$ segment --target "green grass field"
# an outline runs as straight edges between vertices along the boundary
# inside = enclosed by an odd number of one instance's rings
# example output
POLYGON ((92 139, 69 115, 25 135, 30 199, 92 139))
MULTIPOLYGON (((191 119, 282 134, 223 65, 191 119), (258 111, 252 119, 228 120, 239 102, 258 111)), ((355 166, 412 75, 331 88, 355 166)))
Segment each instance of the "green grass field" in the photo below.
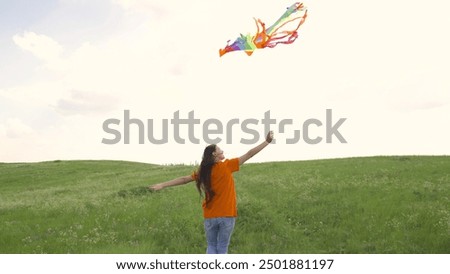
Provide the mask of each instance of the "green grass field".
MULTIPOLYGON (((229 253, 355 253, 359 254, 390 253, 450 253, 450 157, 403 156, 399 157, 376 157, 250 164, 241 167, 241 171, 235 174, 239 215, 229 249, 229 253)), ((144 186, 190 174, 195 166, 162 166, 129 162, 107 161, 55 161, 38 163, 0 163, 0 253, 204 253, 206 248, 200 198, 193 183, 156 192, 149 192, 144 186)))

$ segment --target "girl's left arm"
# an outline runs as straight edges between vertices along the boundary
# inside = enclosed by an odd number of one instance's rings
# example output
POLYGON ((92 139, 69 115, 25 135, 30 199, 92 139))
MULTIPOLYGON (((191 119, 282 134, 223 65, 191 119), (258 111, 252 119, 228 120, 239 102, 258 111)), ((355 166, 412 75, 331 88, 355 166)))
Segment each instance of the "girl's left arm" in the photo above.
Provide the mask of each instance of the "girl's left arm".
POLYGON ((194 181, 190 175, 186 175, 188 176, 185 176, 174 179, 161 183, 149 186, 149 189, 157 191, 162 189, 168 187, 176 186, 186 184, 190 182, 194 181))

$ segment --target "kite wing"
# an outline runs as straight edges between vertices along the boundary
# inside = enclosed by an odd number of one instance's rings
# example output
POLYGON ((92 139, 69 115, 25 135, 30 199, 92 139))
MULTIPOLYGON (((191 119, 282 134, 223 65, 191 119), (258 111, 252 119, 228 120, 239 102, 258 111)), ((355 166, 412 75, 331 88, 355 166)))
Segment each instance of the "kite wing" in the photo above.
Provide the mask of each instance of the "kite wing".
POLYGON ((246 35, 241 34, 232 44, 227 43, 225 48, 219 50, 219 55, 222 56, 229 52, 243 50, 250 56, 255 49, 262 49, 267 47, 272 48, 279 44, 292 44, 298 37, 298 30, 307 18, 307 10, 302 3, 297 2, 290 6, 276 22, 267 28, 263 22, 259 19, 255 19, 257 30, 255 35, 246 34, 246 35), (290 29, 287 29, 288 24, 294 24, 294 28, 290 29))

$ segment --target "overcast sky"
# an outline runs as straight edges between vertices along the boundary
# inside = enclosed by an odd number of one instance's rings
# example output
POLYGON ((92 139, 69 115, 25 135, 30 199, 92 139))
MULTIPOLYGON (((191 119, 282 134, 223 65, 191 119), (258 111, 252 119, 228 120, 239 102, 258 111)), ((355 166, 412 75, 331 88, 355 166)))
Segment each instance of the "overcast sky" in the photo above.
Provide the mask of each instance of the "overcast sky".
POLYGON ((259 123, 248 126, 264 137, 264 127, 261 121, 268 110, 275 120, 291 119, 294 123, 281 132, 278 124, 272 125, 277 141, 252 160, 257 162, 382 155, 450 155, 450 79, 449 5, 446 1, 380 0, 305 1, 308 11, 308 18, 299 31, 299 37, 295 43, 257 51, 250 57, 241 52, 232 52, 219 58, 218 50, 241 34, 253 33, 256 28, 252 17, 260 18, 270 26, 294 1, 223 0, 218 1, 144 0, 17 0, 0 1, 0 162, 17 162, 82 159, 105 159, 135 161, 163 164, 170 163, 194 163, 199 161, 206 142, 202 135, 202 124, 209 119, 218 119, 225 127, 220 144, 227 157, 240 156, 254 145, 240 144, 240 139, 253 137, 236 126, 232 127, 232 144, 226 143, 226 123, 233 119, 257 119, 259 123), (139 143, 137 126, 131 126, 131 144, 124 144, 124 138, 116 145, 102 144, 102 139, 114 137, 103 130, 103 122, 109 119, 120 119, 122 124, 110 126, 123 134, 124 111, 129 110, 130 117, 144 121, 148 132, 147 119, 153 120, 156 138, 161 134, 163 119, 172 119, 176 111, 185 120, 191 110, 200 122, 194 129, 200 144, 189 142, 187 125, 179 128, 186 141, 184 145, 175 142, 173 128, 169 121, 169 136, 167 144, 139 143), (294 144, 285 144, 308 119, 317 119, 323 126, 309 125, 310 138, 323 137, 322 142, 313 145, 301 140, 294 144), (347 119, 337 128, 348 143, 342 143, 334 135, 330 143, 326 143, 326 109, 332 109, 332 125, 342 118, 347 119))

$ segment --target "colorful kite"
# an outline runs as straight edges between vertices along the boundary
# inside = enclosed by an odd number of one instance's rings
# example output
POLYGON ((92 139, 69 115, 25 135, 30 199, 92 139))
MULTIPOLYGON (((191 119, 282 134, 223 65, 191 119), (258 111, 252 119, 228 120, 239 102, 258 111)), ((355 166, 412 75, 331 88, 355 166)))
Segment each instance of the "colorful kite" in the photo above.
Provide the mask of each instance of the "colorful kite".
POLYGON ((262 49, 267 47, 272 48, 279 44, 292 44, 298 37, 297 31, 304 22, 307 16, 307 10, 302 3, 298 2, 288 7, 286 11, 273 25, 266 29, 265 24, 259 19, 255 19, 257 30, 256 34, 253 36, 250 34, 245 35, 241 34, 230 46, 229 41, 224 49, 220 49, 219 51, 220 57, 229 52, 244 50, 250 57, 255 49, 262 49), (287 24, 297 20, 299 21, 294 30, 282 30, 287 24))

